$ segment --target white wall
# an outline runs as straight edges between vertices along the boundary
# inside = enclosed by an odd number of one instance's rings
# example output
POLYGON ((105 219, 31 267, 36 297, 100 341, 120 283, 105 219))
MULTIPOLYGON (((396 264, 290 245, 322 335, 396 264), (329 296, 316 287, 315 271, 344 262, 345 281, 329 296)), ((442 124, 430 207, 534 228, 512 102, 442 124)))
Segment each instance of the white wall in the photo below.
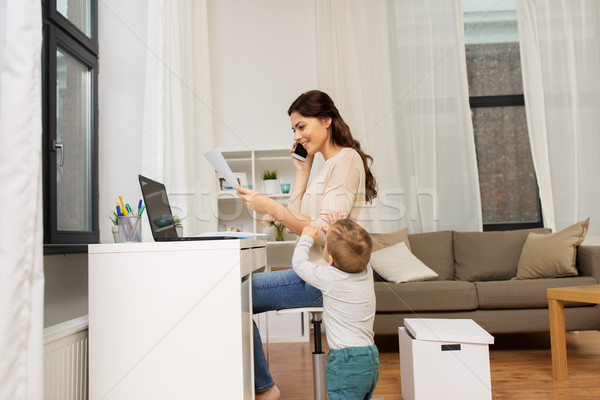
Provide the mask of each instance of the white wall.
MULTIPOLYGON (((293 139, 287 110, 292 101, 303 92, 317 87, 317 73, 314 0, 256 0, 251 2, 239 0, 209 0, 208 4, 215 145, 224 148, 266 148, 291 146, 293 139)), ((108 216, 113 211, 118 194, 122 194, 126 201, 137 203, 140 197, 137 176, 141 169, 141 149, 145 75, 147 2, 142 0, 119 1, 109 0, 99 3, 100 74, 99 79, 99 168, 100 242, 113 241, 108 216)), ((150 240, 149 231, 144 231, 144 240, 150 240)))
POLYGON ((302 0, 209 0, 209 28, 213 103, 215 114, 215 145, 224 148, 249 148, 290 147, 293 141, 291 127, 287 113, 290 104, 303 92, 317 88, 317 71, 315 25, 315 2, 302 0))
POLYGON ((99 51, 100 55, 99 94, 99 206, 100 238, 101 242, 112 242, 111 224, 107 216, 115 210, 115 203, 119 194, 134 207, 140 199, 140 192, 137 177, 141 169, 142 120, 143 114, 145 75, 147 2, 143 0, 106 0, 98 3, 99 19, 99 51))

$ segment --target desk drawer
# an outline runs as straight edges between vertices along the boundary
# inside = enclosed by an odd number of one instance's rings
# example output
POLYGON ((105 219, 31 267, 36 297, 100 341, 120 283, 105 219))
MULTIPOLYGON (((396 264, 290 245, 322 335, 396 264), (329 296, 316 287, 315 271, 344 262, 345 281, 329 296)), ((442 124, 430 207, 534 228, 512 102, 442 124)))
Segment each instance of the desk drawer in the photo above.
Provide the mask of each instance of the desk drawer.
POLYGON ((267 255, 265 246, 260 248, 255 248, 251 249, 252 253, 252 272, 256 271, 256 270, 267 266, 267 259, 266 255, 267 255))
POLYGON ((245 249, 241 250, 240 259, 240 276, 243 277, 262 267, 266 266, 266 251, 264 247, 257 248, 245 249))
POLYGON ((242 249, 240 252, 240 277, 243 278, 249 274, 251 273, 252 269, 253 260, 252 259, 252 249, 242 249))

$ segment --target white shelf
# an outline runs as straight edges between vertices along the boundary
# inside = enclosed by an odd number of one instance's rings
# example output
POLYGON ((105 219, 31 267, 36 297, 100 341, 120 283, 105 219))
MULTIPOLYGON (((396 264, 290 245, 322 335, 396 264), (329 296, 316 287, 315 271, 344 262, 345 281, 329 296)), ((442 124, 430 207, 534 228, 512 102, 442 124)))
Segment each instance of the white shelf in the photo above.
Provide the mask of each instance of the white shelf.
POLYGON ((290 161, 290 154, 283 156, 270 156, 260 157, 261 160, 266 161, 279 161, 281 160, 286 161, 290 161))
POLYGON ((270 240, 266 242, 266 246, 268 247, 277 246, 296 245, 296 241, 295 240, 281 241, 272 241, 270 240))
POLYGON ((227 158, 228 162, 248 162, 253 160, 249 157, 241 157, 239 158, 227 158))
MULTIPOLYGON (((262 174, 265 170, 278 170, 279 183, 290 183, 295 181, 295 169, 289 153, 289 148, 262 148, 258 149, 236 148, 221 148, 222 154, 231 167, 234 173, 241 173, 246 175, 248 185, 252 185, 252 189, 263 193, 262 174)), ((233 228, 251 232, 258 232, 260 222, 257 213, 246 209, 241 200, 234 192, 221 191, 217 190, 217 200, 219 230, 226 230, 233 228)), ((291 193, 279 193, 268 196, 284 204, 289 200, 291 193)))
POLYGON ((281 159, 285 159, 290 160, 291 157, 289 153, 289 148, 285 149, 277 148, 274 148, 270 149, 259 149, 254 151, 257 158, 262 158, 277 157, 281 159))
POLYGON ((221 151, 224 157, 228 160, 251 160, 251 150, 235 149, 228 150, 226 149, 221 149, 221 151))
POLYGON ((226 192, 224 191, 218 192, 217 197, 219 199, 239 199, 241 198, 237 195, 235 190, 230 191, 226 192))
MULTIPOLYGON (((241 198, 236 194, 235 190, 230 192, 219 192, 217 195, 217 199, 235 199, 239 200, 241 198)), ((291 194, 269 194, 271 195, 266 195, 268 196, 275 199, 282 199, 289 198, 291 194)))
MULTIPOLYGON (((233 148, 221 148, 223 156, 231 166, 233 172, 246 173, 247 183, 253 185, 253 189, 259 192, 263 192, 262 173, 266 170, 277 170, 279 183, 293 183, 295 179, 295 169, 289 153, 289 148, 261 148, 255 149, 233 148)), ((255 315, 263 339, 269 337, 271 342, 288 342, 309 341, 309 326, 307 314, 297 314, 285 316, 278 316, 273 312, 255 315)), ((238 201, 239 197, 232 192, 217 192, 219 216, 219 223, 225 229, 229 227, 235 227, 248 231, 268 233, 270 238, 274 238, 272 229, 261 228, 261 224, 264 214, 247 210, 244 204, 238 201)), ((267 268, 291 268, 291 261, 297 240, 276 241, 271 239, 265 242, 267 250, 267 268)), ((291 193, 267 195, 284 205, 289 201, 291 193)), ((296 238, 297 236, 286 230, 286 238, 296 238)), ((279 192, 279 188, 273 191, 279 192)))

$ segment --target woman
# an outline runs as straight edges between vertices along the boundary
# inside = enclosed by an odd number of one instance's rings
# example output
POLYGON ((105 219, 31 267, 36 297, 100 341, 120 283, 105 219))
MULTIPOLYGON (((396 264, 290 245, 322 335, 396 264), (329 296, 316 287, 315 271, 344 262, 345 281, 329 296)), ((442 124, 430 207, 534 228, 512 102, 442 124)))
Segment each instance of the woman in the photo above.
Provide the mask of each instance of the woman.
MULTIPOLYGON (((364 206, 377 195, 376 181, 369 168, 372 158, 361 151, 359 142, 352 137, 350 130, 329 96, 321 91, 313 90, 300 95, 287 110, 291 120, 295 143, 290 150, 290 156, 297 144, 302 144, 309 154, 304 162, 291 157, 297 172, 288 207, 256 191, 236 186, 237 192, 249 209, 268 214, 299 236, 306 225, 312 225, 320 228, 329 226, 328 217, 329 212, 340 212, 360 223, 364 206), (311 186, 307 187, 312 164, 316 153, 321 153, 325 162, 311 186)), ((259 313, 281 309, 315 306, 322 306, 321 292, 300 279, 293 269, 254 274, 252 283, 253 299, 253 313, 259 313)), ((259 332, 255 324, 254 329, 254 356, 256 400, 279 399, 279 392, 268 370, 259 332)), ((322 256, 325 239, 324 232, 319 228, 319 236, 311 249, 309 261, 315 264, 328 265, 322 256)))

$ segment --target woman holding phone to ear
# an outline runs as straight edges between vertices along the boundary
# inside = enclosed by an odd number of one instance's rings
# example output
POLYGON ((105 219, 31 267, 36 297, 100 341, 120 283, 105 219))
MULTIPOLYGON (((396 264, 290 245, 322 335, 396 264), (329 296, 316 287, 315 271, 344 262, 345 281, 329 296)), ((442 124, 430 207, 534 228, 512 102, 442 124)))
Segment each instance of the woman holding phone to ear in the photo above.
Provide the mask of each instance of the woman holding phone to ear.
MULTIPOLYGON (((325 235, 321 228, 329 227, 328 214, 332 212, 340 212, 361 223, 365 204, 372 201, 377 196, 377 185, 369 165, 373 158, 361 151, 359 142, 353 138, 349 128, 342 118, 330 97, 321 91, 314 90, 302 94, 293 102, 288 111, 291 120, 295 143, 290 150, 291 156, 299 143, 308 151, 305 161, 292 157, 297 172, 288 207, 261 193, 237 186, 237 193, 249 209, 268 214, 299 236, 306 225, 319 227, 318 237, 310 252, 309 261, 315 264, 329 265, 323 257, 325 235), (321 153, 325 162, 311 186, 307 187, 313 161, 316 153, 321 153)), ((259 313, 281 309, 317 306, 322 306, 322 296, 320 291, 301 280, 292 269, 254 274, 252 279, 253 313, 259 313)), ((278 399, 280 394, 267 367, 259 331, 254 325, 254 355, 256 400, 278 399)))

